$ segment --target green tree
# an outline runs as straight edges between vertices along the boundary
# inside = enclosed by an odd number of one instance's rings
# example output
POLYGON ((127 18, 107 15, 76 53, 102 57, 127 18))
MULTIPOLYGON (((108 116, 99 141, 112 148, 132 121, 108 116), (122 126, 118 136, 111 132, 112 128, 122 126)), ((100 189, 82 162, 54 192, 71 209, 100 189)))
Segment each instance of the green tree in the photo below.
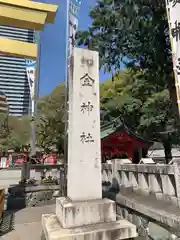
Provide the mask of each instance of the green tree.
POLYGON ((7 150, 8 141, 7 141, 9 134, 10 130, 8 126, 8 114, 4 113, 0 113, 0 151, 2 151, 3 152, 7 150))
POLYGON ((167 89, 157 92, 153 85, 150 84, 138 76, 130 72, 126 71, 126 78, 123 78, 123 74, 117 74, 113 82, 108 80, 104 82, 101 86, 101 107, 103 111, 102 123, 104 123, 120 116, 121 118, 128 127, 136 133, 147 139, 162 142, 165 150, 166 163, 172 158, 171 152, 172 144, 176 143, 178 139, 178 135, 176 131, 175 125, 176 123, 173 117, 172 108, 172 104, 170 98, 169 93, 167 89))
POLYGON ((13 149, 17 152, 29 151, 30 149, 30 118, 29 116, 25 116, 18 118, 19 117, 9 116, 8 120, 8 124, 10 131, 10 133, 8 137, 9 147, 9 149, 13 149))
POLYGON ((121 116, 121 119, 125 121, 129 128, 135 132, 136 132, 139 125, 141 113, 141 109, 144 102, 147 97, 151 92, 150 87, 144 84, 142 88, 142 82, 141 84, 142 79, 136 78, 136 75, 131 73, 132 72, 125 70, 127 71, 122 71, 117 74, 113 81, 110 79, 101 84, 101 106, 103 110, 107 113, 105 117, 110 117, 110 119, 115 118, 121 116), (111 92, 111 95, 108 93, 111 92))
POLYGON ((171 152, 172 146, 177 140, 176 131, 174 131, 175 121, 172 117, 172 104, 170 100, 169 94, 167 90, 165 90, 158 93, 153 94, 152 96, 148 98, 142 107, 141 112, 140 124, 138 129, 140 133, 147 137, 147 136, 152 139, 162 142, 163 146, 164 146, 165 152, 166 163, 167 163, 172 159, 172 155, 171 152))
POLYGON ((28 116, 25 116, 21 118, 10 116, 7 114, 2 114, 4 113, 0 114, 0 147, 1 151, 5 152, 9 150, 10 149, 12 149, 17 152, 20 152, 29 148, 30 132, 30 120, 28 116))
POLYGON ((62 85, 59 85, 53 90, 51 94, 43 97, 39 100, 38 105, 38 109, 37 130, 37 142, 38 146, 42 148, 47 152, 49 152, 52 148, 56 148, 60 154, 61 153, 63 152, 64 130, 64 115, 65 93, 64 84, 60 84, 62 85))
POLYGON ((92 24, 87 31, 80 31, 77 35, 79 45, 84 45, 91 49, 96 50, 100 53, 100 62, 106 71, 119 71, 122 62, 129 68, 134 71, 140 71, 141 75, 143 75, 143 82, 145 79, 147 83, 151 83, 158 93, 168 87, 170 97, 173 104, 174 112, 177 116, 177 103, 172 64, 172 57, 170 44, 168 23, 166 13, 165 0, 124 0, 120 1, 116 0, 99 0, 96 5, 91 9, 89 14, 92 20, 92 24))
POLYGON ((178 117, 176 93, 173 72, 172 56, 169 35, 169 30, 166 11, 165 0, 138 0, 130 1, 124 0, 120 1, 116 0, 98 0, 96 6, 91 9, 89 14, 92 20, 92 24, 87 31, 80 31, 77 35, 78 44, 87 46, 90 49, 97 50, 100 55, 100 65, 106 71, 118 73, 123 62, 130 71, 130 81, 122 90, 122 80, 107 89, 103 99, 103 106, 107 111, 108 115, 116 116, 119 114, 130 128, 147 137, 162 141, 164 146, 167 160, 170 158, 171 146, 174 141, 175 143, 178 135, 173 133, 178 125, 178 117), (120 84, 120 87, 114 87, 120 84), (158 111, 158 107, 162 110, 158 111))

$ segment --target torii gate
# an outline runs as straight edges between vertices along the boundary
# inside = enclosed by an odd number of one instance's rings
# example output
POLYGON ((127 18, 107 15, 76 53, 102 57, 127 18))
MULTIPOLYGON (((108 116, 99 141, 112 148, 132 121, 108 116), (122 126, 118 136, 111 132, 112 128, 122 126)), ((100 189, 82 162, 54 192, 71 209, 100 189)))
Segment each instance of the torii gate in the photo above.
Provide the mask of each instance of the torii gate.
MULTIPOLYGON (((10 26, 41 31, 44 29, 45 24, 53 23, 55 18, 58 7, 57 5, 41 3, 39 2, 33 2, 29 0, 20 0, 16 1, 12 0, 0 0, 0 24, 10 26)), ((14 40, 2 37, 0 40, 0 54, 19 57, 31 59, 36 61, 37 55, 37 44, 14 40)))
MULTIPOLYGON (((0 24, 15 27, 34 30, 39 31, 43 31, 45 24, 53 23, 55 18, 58 7, 57 5, 41 3, 39 2, 33 2, 29 0, 19 0, 15 2, 14 0, 0 0, 0 24)), ((36 43, 28 43, 23 41, 19 41, 2 37, 0 37, 0 55, 12 56, 25 58, 27 59, 36 60, 38 55, 38 47, 36 43)), ((35 112, 32 112, 31 131, 31 153, 35 155, 35 131, 36 133, 35 126, 35 112)), ((35 105, 35 101, 33 100, 33 101, 35 105)))

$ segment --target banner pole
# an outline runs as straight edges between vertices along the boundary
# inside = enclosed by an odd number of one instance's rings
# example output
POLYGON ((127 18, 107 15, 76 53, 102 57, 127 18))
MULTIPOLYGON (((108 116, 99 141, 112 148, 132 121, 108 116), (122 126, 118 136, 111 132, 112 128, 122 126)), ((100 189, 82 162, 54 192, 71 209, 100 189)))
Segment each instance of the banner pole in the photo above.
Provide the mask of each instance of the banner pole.
POLYGON ((70 0, 67 0, 66 11, 67 9, 66 16, 66 61, 65 78, 65 123, 64 140, 64 176, 62 188, 62 196, 66 196, 67 194, 67 179, 66 181, 67 176, 67 172, 68 154, 68 118, 69 106, 68 101, 69 101, 68 97, 69 93, 69 84, 68 86, 69 78, 69 8, 70 0))
POLYGON ((40 32, 36 32, 37 36, 35 40, 35 41, 37 44, 37 59, 35 64, 35 68, 34 85, 34 90, 32 98, 32 105, 31 118, 32 116, 31 123, 31 156, 35 155, 36 153, 36 126, 37 108, 37 102, 39 87, 39 79, 40 55, 40 32))
POLYGON ((64 187, 63 191, 65 196, 67 195, 67 182, 68 160, 68 155, 70 154, 71 150, 71 142, 69 142, 68 134, 72 133, 71 132, 72 114, 71 115, 72 109, 72 99, 71 99, 73 87, 73 65, 74 67, 73 58, 73 51, 76 44, 75 43, 75 35, 77 30, 78 24, 78 15, 81 3, 81 1, 79 0, 67 0, 67 5, 66 34, 66 66, 65 87, 65 132, 64 137, 65 135, 64 142, 64 187))

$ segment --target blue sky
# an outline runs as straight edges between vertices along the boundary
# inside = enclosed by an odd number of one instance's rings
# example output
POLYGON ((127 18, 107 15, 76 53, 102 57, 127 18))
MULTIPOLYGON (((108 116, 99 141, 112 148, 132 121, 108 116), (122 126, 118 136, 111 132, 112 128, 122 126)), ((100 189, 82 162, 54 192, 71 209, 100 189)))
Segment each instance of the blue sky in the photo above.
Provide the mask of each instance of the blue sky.
MULTIPOLYGON (((54 24, 47 25, 44 30, 41 34, 41 51, 40 72, 40 95, 44 94, 48 94, 52 89, 65 79, 65 60, 66 32, 66 0, 40 0, 43 2, 57 4, 60 6, 58 10, 54 24)), ((95 4, 96 0, 82 0, 82 4, 79 16, 79 29, 87 29, 91 22, 90 18, 88 16, 89 8, 95 4)), ((102 71, 100 74, 100 80, 102 81, 110 77, 102 71)))

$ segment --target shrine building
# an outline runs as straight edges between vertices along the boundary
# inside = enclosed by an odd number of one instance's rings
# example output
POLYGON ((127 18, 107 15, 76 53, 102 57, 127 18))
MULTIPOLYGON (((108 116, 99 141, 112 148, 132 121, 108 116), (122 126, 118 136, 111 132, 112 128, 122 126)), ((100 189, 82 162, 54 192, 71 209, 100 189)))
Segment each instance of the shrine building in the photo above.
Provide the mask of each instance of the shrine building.
POLYGON ((119 158, 129 158, 134 163, 139 163, 139 162, 142 157, 146 157, 147 152, 150 147, 152 146, 153 142, 144 139, 138 136, 134 133, 118 118, 118 119, 106 124, 101 127, 101 147, 102 157, 103 161, 108 159, 119 158))

